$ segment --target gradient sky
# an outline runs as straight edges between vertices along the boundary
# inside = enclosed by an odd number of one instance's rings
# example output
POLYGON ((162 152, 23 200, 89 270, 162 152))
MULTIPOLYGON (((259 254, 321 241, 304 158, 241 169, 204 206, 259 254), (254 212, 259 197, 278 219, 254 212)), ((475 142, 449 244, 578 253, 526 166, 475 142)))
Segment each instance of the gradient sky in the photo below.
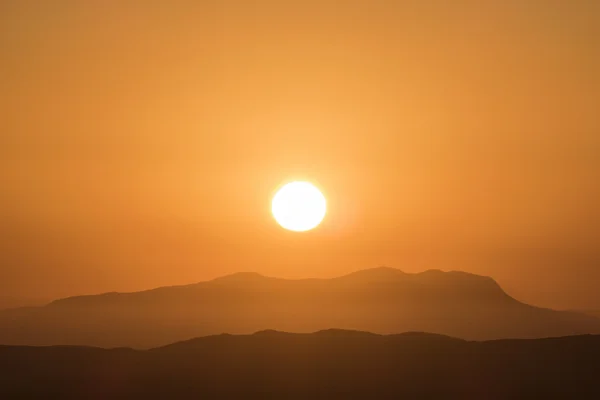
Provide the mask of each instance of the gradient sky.
POLYGON ((383 264, 412 273, 432 268, 464 270, 494 277, 511 295, 534 304, 562 308, 600 308, 600 2, 593 0, 415 1, 143 1, 5 1, 0 6, 0 293, 11 296, 50 298, 85 293, 139 290, 164 285, 185 284, 247 269, 280 277, 328 277, 383 264), (309 179, 321 187, 329 202, 329 214, 320 229, 302 234, 284 231, 271 218, 269 207, 274 188, 291 179, 309 179))

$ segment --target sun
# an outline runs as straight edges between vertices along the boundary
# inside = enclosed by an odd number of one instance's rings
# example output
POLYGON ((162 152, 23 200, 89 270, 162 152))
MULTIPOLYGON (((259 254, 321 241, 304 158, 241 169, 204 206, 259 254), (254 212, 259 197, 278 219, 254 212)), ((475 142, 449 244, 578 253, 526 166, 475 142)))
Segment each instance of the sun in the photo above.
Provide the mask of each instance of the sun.
POLYGON ((276 221, 284 228, 292 231, 301 232, 310 230, 318 226, 325 216, 327 207, 325 198, 318 188, 309 182, 301 181, 294 181, 285 185, 278 190, 272 200, 272 213, 276 221))

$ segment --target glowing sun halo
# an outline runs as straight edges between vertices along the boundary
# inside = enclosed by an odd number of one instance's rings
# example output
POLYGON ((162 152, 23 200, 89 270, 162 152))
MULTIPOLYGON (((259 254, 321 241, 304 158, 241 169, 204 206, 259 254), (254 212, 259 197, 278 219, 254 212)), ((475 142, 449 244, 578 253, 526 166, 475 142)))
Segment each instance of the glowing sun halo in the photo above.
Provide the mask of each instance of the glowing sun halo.
POLYGON ((308 182, 296 181, 287 184, 280 188, 272 199, 272 213, 276 221, 284 228, 293 231, 301 232, 310 230, 319 225, 325 216, 326 212, 326 200, 322 193, 315 186, 308 182))

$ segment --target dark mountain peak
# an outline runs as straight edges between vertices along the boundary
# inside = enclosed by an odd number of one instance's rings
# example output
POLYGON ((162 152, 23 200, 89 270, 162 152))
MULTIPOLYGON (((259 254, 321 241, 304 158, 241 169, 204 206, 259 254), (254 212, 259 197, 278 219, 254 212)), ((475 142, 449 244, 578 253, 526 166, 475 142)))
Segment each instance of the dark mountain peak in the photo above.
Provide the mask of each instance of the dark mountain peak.
POLYGON ((354 338, 371 337, 382 336, 377 334, 370 332, 356 330, 340 329, 330 328, 332 329, 327 329, 318 331, 313 333, 312 335, 323 337, 329 337, 338 339, 343 338, 354 338))
POLYGON ((374 333, 356 330, 330 328, 309 333, 294 333, 269 329, 258 331, 251 335, 252 336, 272 337, 281 336, 299 335, 309 337, 309 336, 320 337, 345 338, 353 337, 380 336, 380 335, 374 333))
POLYGON ((422 272, 416 274, 427 275, 441 275, 446 274, 446 272, 442 270, 438 269, 429 269, 422 272))
POLYGON ((366 280, 371 280, 394 279, 403 278, 409 275, 401 270, 389 267, 381 266, 382 267, 368 268, 370 269, 359 270, 343 276, 333 279, 340 279, 349 280, 347 279, 366 280))
POLYGON ((482 300, 485 299, 494 299, 505 302, 518 302, 504 291, 498 283, 491 277, 469 273, 461 271, 450 271, 428 270, 415 275, 415 279, 423 284, 446 289, 453 289, 463 294, 471 294, 482 300))
POLYGON ((437 302, 441 304, 446 302, 463 305, 467 303, 471 306, 477 306, 503 303, 508 304, 517 302, 503 290, 497 282, 490 277, 478 275, 460 271, 444 271, 437 269, 432 269, 417 273, 407 273, 397 269, 386 267, 375 268, 362 270, 334 279, 334 281, 361 291, 367 290, 376 291, 392 296, 413 293, 413 302, 418 298, 437 302))
POLYGON ((372 279, 399 279, 412 278, 421 279, 425 278, 430 279, 443 279, 447 280, 452 279, 457 280, 461 279, 475 281, 494 281, 491 277, 479 275, 461 271, 445 271, 438 269, 431 269, 415 273, 408 273, 396 268, 383 266, 379 267, 371 268, 356 271, 342 276, 336 279, 341 279, 352 278, 369 280, 372 279))
POLYGON ((70 305, 80 304, 84 305, 90 305, 95 303, 99 303, 107 301, 113 300, 118 297, 123 295, 123 293, 115 292, 109 292, 105 293, 92 295, 85 295, 73 296, 65 298, 60 299, 53 301, 47 305, 48 307, 70 305))
POLYGON ((232 290, 259 290, 265 292, 281 290, 286 291, 288 285, 298 288, 307 288, 316 283, 327 286, 338 283, 363 290, 370 290, 373 285, 385 285, 387 289, 399 293, 412 289, 421 292, 422 296, 428 293, 432 294, 457 293, 457 298, 482 299, 494 299, 502 301, 512 300, 492 278, 458 271, 429 270, 418 273, 406 273, 398 269, 385 266, 356 271, 340 277, 329 279, 312 279, 290 280, 265 276, 255 272, 239 272, 214 279, 189 285, 161 287, 139 292, 125 293, 111 292, 97 295, 75 296, 50 302, 50 307, 69 307, 106 306, 121 307, 125 304, 134 303, 159 306, 179 301, 191 301, 207 288, 227 287, 232 290))
POLYGON ((377 267, 356 271, 351 273, 334 279, 353 280, 364 282, 375 281, 389 281, 398 280, 426 282, 446 284, 447 283, 458 283, 471 284, 484 283, 488 285, 492 284, 499 287, 495 280, 491 277, 473 274, 461 271, 444 271, 437 269, 430 269, 422 272, 414 273, 406 273, 399 269, 388 267, 377 267))
MULTIPOLYGON (((270 338, 303 338, 307 335, 285 332, 312 332, 324 342, 328 342, 330 337, 342 337, 354 341, 356 336, 365 334, 327 328, 349 328, 383 334, 411 331, 424 331, 471 339, 554 336, 600 332, 600 320, 579 314, 541 309, 521 303, 506 294, 494 280, 488 277, 455 271, 430 270, 419 273, 407 273, 390 267, 380 267, 355 272, 338 278, 293 280, 268 277, 253 272, 242 272, 190 285, 165 287, 134 293, 115 293, 67 298, 38 309, 0 312, 0 342, 16 344, 81 344, 112 347, 128 346, 149 348, 183 339, 227 332, 247 335, 233 341, 247 341, 256 336, 270 338), (260 331, 266 328, 277 328, 285 331, 260 331)), ((199 341, 197 346, 207 346, 230 341, 225 335, 199 341)))
POLYGON ((282 331, 271 329, 264 329, 251 334, 230 334, 224 333, 216 335, 203 336, 183 341, 173 343, 152 349, 154 351, 172 350, 187 351, 194 349, 209 347, 219 344, 223 344, 242 341, 244 343, 260 343, 266 340, 272 343, 281 340, 287 340, 291 338, 296 338, 301 340, 312 339, 342 341, 339 343, 343 343, 349 339, 354 339, 358 340, 381 337, 381 335, 365 331, 340 329, 327 329, 309 333, 299 333, 282 331))
POLYGON ((275 278, 267 277, 261 274, 254 272, 238 272, 231 274, 216 278, 209 282, 226 283, 240 283, 261 281, 272 280, 277 279, 275 278))
POLYGON ((438 269, 430 269, 421 273, 421 274, 433 276, 437 275, 438 276, 444 276, 442 275, 449 276, 454 278, 471 279, 480 279, 493 280, 493 278, 484 275, 480 275, 458 270, 443 271, 438 269))
POLYGON ((462 271, 450 270, 452 271, 444 271, 437 269, 431 269, 419 273, 413 274, 417 279, 426 280, 433 282, 437 281, 446 283, 451 282, 455 283, 460 282, 467 284, 485 283, 489 285, 492 284, 499 286, 494 279, 488 276, 474 274, 462 271))
POLYGON ((466 340, 446 335, 434 333, 413 331, 409 331, 411 332, 407 332, 389 335, 388 337, 391 337, 405 339, 416 339, 420 340, 424 339, 431 340, 442 340, 459 341, 464 342, 466 340))
POLYGON ((264 329, 266 330, 261 330, 256 332, 249 336, 258 337, 273 338, 278 337, 294 335, 298 335, 298 333, 293 333, 271 329, 264 329))

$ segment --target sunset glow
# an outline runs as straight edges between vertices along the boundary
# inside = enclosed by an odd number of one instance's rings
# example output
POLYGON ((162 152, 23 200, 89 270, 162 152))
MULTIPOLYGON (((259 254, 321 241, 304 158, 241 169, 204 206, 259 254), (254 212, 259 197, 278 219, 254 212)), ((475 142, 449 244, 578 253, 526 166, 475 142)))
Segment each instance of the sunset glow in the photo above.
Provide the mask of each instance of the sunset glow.
POLYGON ((298 232, 310 230, 319 225, 325 216, 326 212, 326 200, 322 193, 315 186, 308 182, 292 182, 285 185, 277 192, 272 201, 272 212, 275 219, 282 227, 289 230, 298 232))

